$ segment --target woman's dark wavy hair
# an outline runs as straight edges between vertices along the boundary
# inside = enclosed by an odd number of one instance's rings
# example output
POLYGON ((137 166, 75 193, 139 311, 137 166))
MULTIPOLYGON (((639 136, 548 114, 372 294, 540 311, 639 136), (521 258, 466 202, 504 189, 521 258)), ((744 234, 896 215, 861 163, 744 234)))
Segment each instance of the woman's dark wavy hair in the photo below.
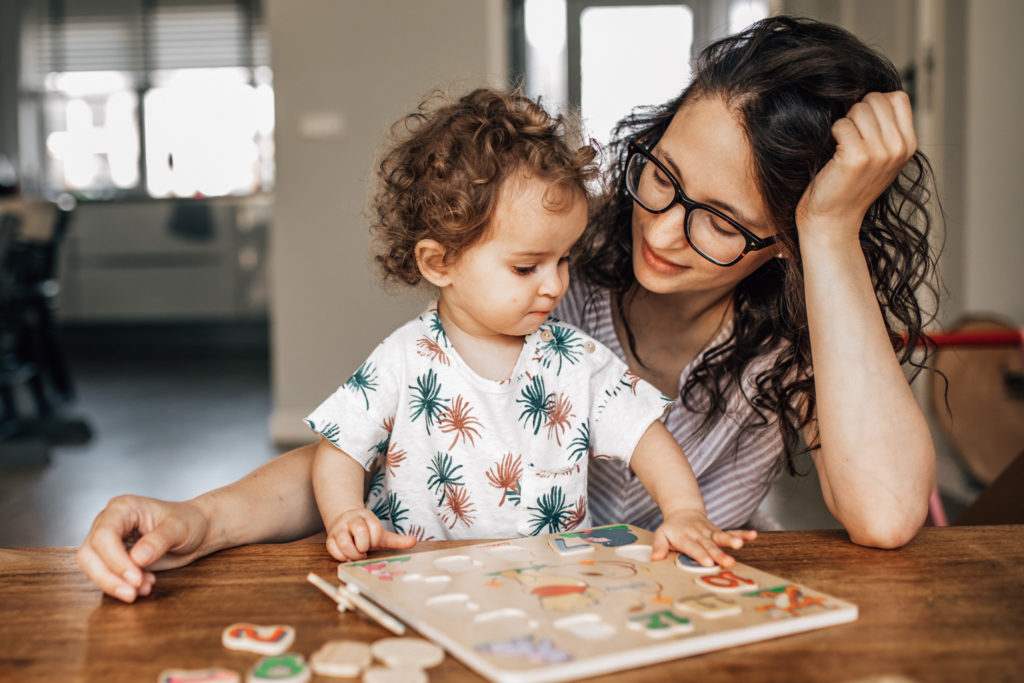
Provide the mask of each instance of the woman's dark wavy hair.
MULTIPOLYGON (((676 98, 661 106, 638 109, 617 124, 609 151, 613 166, 604 192, 593 208, 590 226, 577 251, 575 275, 613 293, 631 350, 639 359, 624 303, 636 283, 632 263, 631 218, 634 205, 623 184, 628 141, 644 137, 656 143, 682 105, 698 98, 720 98, 737 114, 751 145, 757 183, 787 258, 772 259, 737 285, 734 298, 732 335, 707 351, 681 388, 681 400, 688 409, 705 415, 700 427, 691 438, 696 442, 725 414, 731 387, 739 387, 754 413, 747 429, 778 421, 782 432, 787 467, 792 474, 802 429, 811 421, 816 405, 801 260, 794 216, 805 187, 836 151, 830 127, 868 93, 901 90, 901 79, 890 61, 841 28, 807 19, 778 16, 760 21, 738 34, 712 43, 696 58, 692 83, 676 98), (778 353, 777 361, 755 377, 752 392, 741 380, 750 362, 770 352, 778 353)), ((912 365, 914 377, 924 364, 912 355, 924 336, 923 327, 933 316, 924 312, 916 296, 924 288, 937 301, 935 258, 928 241, 932 223, 926 207, 932 170, 926 158, 917 151, 894 182, 869 208, 860 231, 860 241, 892 343, 901 363, 912 365)))

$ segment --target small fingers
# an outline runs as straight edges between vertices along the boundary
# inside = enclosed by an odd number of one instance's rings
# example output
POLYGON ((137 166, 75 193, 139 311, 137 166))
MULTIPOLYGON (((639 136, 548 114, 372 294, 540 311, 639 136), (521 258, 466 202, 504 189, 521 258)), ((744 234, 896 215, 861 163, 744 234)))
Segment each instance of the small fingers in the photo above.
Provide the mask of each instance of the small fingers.
POLYGON ((382 531, 379 545, 375 547, 394 549, 407 549, 416 545, 418 539, 414 536, 397 534, 386 530, 382 528, 382 531))
POLYGON ((365 555, 366 552, 371 549, 371 523, 366 519, 362 517, 358 517, 348 522, 348 530, 355 548, 361 555, 365 555))
POLYGON ((651 557, 652 561, 659 561, 667 557, 670 547, 670 543, 668 538, 664 532, 657 530, 655 534, 652 546, 652 550, 651 557))

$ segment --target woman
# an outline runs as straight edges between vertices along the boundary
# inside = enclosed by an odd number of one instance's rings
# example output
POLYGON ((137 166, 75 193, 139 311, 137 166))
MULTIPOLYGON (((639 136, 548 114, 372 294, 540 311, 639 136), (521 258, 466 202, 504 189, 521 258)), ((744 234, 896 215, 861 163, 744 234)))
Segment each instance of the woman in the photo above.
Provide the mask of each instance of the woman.
MULTIPOLYGON (((926 424, 901 370, 921 334, 922 316, 915 294, 931 273, 924 185, 928 163, 916 151, 910 106, 893 66, 843 30, 815 22, 776 17, 708 47, 697 61, 694 81, 677 100, 627 118, 618 128, 618 163, 577 257, 576 280, 559 313, 618 351, 635 372, 679 400, 667 421, 698 475, 710 519, 723 527, 743 525, 762 499, 778 467, 798 451, 801 434, 812 451, 826 504, 857 544, 890 548, 907 543, 923 522, 934 481, 934 451, 926 424)), ((245 543, 296 538, 320 530, 310 474, 313 444, 281 456, 238 482, 181 504, 131 496, 115 497, 98 517, 77 556, 81 569, 107 593, 129 602, 152 591, 155 570, 180 566, 213 551, 245 543)), ((658 523, 647 496, 628 470, 608 464, 592 472, 590 499, 595 523, 622 521, 648 526, 658 523)))

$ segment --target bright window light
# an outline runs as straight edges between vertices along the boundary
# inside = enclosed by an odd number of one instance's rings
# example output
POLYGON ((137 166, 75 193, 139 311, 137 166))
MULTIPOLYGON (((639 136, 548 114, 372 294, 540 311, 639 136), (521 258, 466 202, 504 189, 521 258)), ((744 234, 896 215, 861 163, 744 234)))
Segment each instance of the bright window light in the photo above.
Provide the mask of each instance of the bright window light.
POLYGON ((585 125, 589 135, 603 144, 608 141, 615 123, 636 106, 660 104, 676 96, 689 81, 691 48, 693 40, 693 14, 689 7, 678 5, 650 5, 623 7, 589 7, 582 12, 580 20, 581 48, 581 107, 585 125))

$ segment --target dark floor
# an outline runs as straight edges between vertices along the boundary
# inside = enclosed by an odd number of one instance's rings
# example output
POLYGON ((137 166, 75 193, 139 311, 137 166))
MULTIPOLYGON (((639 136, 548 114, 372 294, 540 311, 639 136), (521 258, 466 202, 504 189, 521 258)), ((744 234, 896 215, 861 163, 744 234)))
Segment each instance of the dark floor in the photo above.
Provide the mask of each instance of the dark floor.
POLYGON ((0 447, 0 547, 47 545, 78 545, 88 531, 91 521, 111 497, 125 492, 181 500, 235 480, 277 454, 268 438, 267 420, 271 408, 267 355, 253 352, 212 356, 141 358, 128 355, 73 359, 73 371, 79 397, 67 413, 84 418, 92 426, 93 438, 85 445, 53 447, 49 464, 33 466, 2 465, 4 446, 0 447))
MULTIPOLYGON (((125 492, 181 500, 235 480, 273 457, 278 452, 270 442, 267 427, 271 406, 266 352, 251 351, 197 355, 163 354, 142 359, 133 353, 77 358, 72 363, 79 396, 70 413, 87 419, 95 435, 86 445, 53 447, 49 464, 34 466, 3 465, 4 444, 0 445, 0 547, 47 545, 78 546, 88 530, 92 520, 111 497, 125 492)), ((839 526, 824 507, 814 473, 800 478, 781 476, 760 511, 786 529, 834 528, 839 526)), ((974 493, 963 482, 962 470, 940 449, 939 486, 950 494, 945 501, 952 520, 974 493)))

